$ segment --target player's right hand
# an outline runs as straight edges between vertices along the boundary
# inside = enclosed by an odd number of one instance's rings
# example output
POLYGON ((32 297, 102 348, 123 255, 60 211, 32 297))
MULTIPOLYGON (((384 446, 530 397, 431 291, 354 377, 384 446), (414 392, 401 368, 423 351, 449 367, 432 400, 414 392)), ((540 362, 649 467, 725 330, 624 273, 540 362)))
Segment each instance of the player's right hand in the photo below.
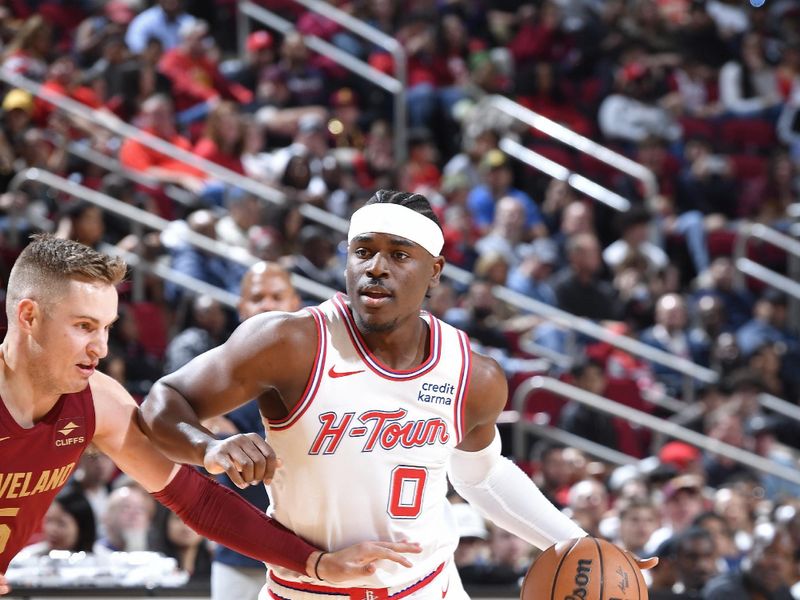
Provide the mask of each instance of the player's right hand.
POLYGON ((405 567, 411 567, 412 563, 400 553, 419 553, 422 549, 419 544, 407 542, 362 542, 338 551, 325 553, 320 560, 315 573, 314 567, 318 553, 314 552, 309 558, 308 572, 309 576, 314 577, 318 575, 321 580, 333 583, 356 582, 375 573, 378 561, 387 560, 397 563, 405 567))
POLYGON ((10 585, 9 586, 7 580, 3 574, 0 574, 0 595, 4 595, 8 594, 11 590, 10 585))
POLYGON ((271 447, 266 442, 264 438, 254 433, 236 435, 220 440, 215 440, 207 445, 204 458, 204 467, 209 473, 214 474, 226 473, 234 484, 243 489, 249 485, 256 485, 262 483, 270 483, 280 463, 271 447))

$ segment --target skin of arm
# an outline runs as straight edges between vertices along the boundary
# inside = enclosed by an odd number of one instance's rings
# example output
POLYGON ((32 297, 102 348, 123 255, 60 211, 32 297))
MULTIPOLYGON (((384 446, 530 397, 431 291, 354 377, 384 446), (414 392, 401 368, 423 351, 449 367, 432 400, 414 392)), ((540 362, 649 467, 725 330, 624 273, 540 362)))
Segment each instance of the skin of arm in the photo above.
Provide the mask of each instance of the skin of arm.
POLYGON ((211 417, 222 415, 269 391, 278 392, 269 395, 282 399, 282 405, 266 407, 275 416, 285 415, 301 395, 313 366, 314 356, 306 348, 313 347, 317 335, 313 317, 306 313, 284 313, 272 312, 253 317, 240 325, 226 343, 199 356, 177 371, 156 382, 140 408, 140 423, 147 434, 168 457, 179 462, 202 465, 211 473, 226 472, 238 486, 270 480, 275 466, 274 454, 262 438, 254 434, 243 434, 219 440, 200 422, 211 417))
MULTIPOLYGON (((149 493, 160 491, 175 477, 181 466, 173 463, 158 451, 139 426, 137 406, 134 400, 118 382, 101 373, 96 373, 92 378, 91 383, 95 407, 96 426, 93 440, 97 447, 111 458, 119 468, 142 484, 149 493)), ((412 564, 400 553, 405 552, 416 553, 420 551, 419 546, 412 543, 364 542, 330 553, 323 553, 318 550, 311 553, 306 560, 306 574, 313 577, 318 573, 324 580, 334 582, 369 575, 375 572, 378 560, 390 560, 407 567, 412 564)), ((0 594, 4 583, 0 578, 0 594)), ((209 486, 217 485, 209 480, 209 486)))

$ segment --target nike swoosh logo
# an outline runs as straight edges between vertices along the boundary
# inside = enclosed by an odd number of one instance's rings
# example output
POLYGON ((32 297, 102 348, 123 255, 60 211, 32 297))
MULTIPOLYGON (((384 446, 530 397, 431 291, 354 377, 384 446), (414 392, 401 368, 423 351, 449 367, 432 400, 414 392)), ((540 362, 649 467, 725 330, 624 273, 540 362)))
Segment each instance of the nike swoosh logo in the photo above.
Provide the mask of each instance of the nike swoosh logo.
POLYGON ((1 438, 0 437, 0 442, 1 442, 7 439, 10 439, 11 436, 6 436, 1 438))
POLYGON ((332 378, 338 378, 353 375, 364 372, 364 369, 360 370, 341 372, 335 371, 335 366, 333 366, 328 370, 328 375, 332 378))

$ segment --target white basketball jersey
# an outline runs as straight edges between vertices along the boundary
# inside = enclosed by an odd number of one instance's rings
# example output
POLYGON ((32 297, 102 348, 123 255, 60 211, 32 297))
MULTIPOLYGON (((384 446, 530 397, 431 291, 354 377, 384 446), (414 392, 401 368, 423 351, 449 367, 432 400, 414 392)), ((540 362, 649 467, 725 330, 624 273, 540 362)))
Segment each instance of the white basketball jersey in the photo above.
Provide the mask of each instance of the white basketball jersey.
MULTIPOLYGON (((450 559, 459 539, 446 497, 447 487, 446 471, 451 454, 463 435, 464 400, 470 375, 470 349, 467 335, 426 313, 421 314, 430 327, 430 351, 424 363, 409 371, 392 371, 371 354, 361 337, 342 294, 310 310, 317 322, 318 342, 315 365, 302 398, 286 419, 268 422, 268 441, 286 466, 278 470, 269 488, 271 517, 319 548, 335 550, 363 541, 412 541, 422 544, 422 555, 408 555, 414 566, 408 569, 387 561, 364 586, 390 588, 419 580, 450 559)), ((313 581, 285 569, 275 568, 275 574, 290 581, 313 581)))

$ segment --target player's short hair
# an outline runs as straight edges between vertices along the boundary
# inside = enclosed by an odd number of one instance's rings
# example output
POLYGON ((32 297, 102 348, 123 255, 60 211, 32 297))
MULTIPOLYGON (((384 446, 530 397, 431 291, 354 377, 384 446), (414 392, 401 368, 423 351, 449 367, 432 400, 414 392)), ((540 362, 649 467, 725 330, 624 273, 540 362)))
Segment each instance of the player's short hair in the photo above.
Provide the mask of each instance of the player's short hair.
POLYGON ((21 299, 30 298, 41 302, 53 298, 58 292, 60 286, 73 280, 111 285, 118 285, 126 275, 126 264, 121 259, 102 254, 87 246, 71 240, 57 238, 49 234, 32 235, 32 241, 22 252, 14 264, 10 273, 7 288, 6 309, 10 323, 13 319, 13 312, 21 299))
POLYGON ((372 197, 364 203, 368 205, 380 203, 395 204, 400 205, 410 209, 432 220, 441 228, 441 223, 432 208, 429 201, 424 195, 417 193, 404 192, 386 189, 380 189, 374 193, 372 197))

